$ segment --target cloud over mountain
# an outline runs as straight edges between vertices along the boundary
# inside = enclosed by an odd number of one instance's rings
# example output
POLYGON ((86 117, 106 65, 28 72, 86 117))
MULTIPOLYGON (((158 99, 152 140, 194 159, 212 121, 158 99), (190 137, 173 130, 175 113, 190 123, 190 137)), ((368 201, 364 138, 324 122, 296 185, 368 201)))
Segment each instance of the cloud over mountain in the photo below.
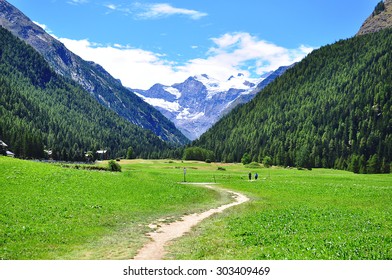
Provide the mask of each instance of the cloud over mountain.
POLYGON ((300 60, 314 49, 303 45, 295 49, 288 49, 260 39, 248 33, 227 33, 219 37, 210 39, 213 45, 203 57, 191 59, 181 64, 171 59, 165 54, 117 44, 104 45, 91 42, 87 39, 79 40, 74 40, 66 38, 58 38, 68 48, 86 60, 91 60, 102 65, 106 69, 115 77, 119 79, 128 87, 146 89, 156 83, 171 84, 182 81, 190 76, 205 73, 214 77, 223 78, 229 76, 233 73, 241 72, 248 77, 255 77, 276 69, 282 65, 289 65, 300 60))

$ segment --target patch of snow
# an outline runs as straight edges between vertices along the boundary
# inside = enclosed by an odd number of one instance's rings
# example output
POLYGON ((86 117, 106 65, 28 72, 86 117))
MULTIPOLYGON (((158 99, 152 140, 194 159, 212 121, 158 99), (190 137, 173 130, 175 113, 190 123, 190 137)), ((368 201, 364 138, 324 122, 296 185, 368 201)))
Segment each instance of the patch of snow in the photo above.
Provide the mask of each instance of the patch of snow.
POLYGON ((173 102, 165 101, 164 99, 150 98, 145 98, 145 101, 151 105, 153 106, 160 107, 167 110, 168 111, 173 112, 177 112, 179 111, 181 107, 178 102, 173 102))
POLYGON ((205 115, 204 112, 200 112, 196 113, 193 114, 189 112, 189 108, 184 108, 184 110, 179 113, 176 118, 178 120, 195 120, 200 118, 204 116, 205 115))
POLYGON ((171 87, 164 87, 164 90, 169 93, 175 96, 176 96, 177 100, 178 99, 180 98, 182 94, 181 93, 178 89, 171 87))
POLYGON ((195 79, 203 83, 206 87, 208 92, 207 99, 211 99, 215 95, 218 93, 230 91, 228 90, 232 89, 237 89, 246 90, 249 94, 248 90, 252 90, 254 87, 250 86, 251 83, 255 85, 259 84, 264 78, 253 79, 255 78, 246 78, 244 74, 240 73, 235 76, 231 76, 226 80, 222 81, 208 76, 206 74, 198 75, 194 76, 195 79))
POLYGON ((132 91, 133 93, 144 100, 145 98, 146 97, 141 94, 135 91, 132 91))
POLYGON ((181 108, 180 104, 177 102, 170 102, 163 99, 155 98, 148 98, 139 93, 135 92, 134 93, 141 98, 146 102, 151 105, 155 107, 159 107, 171 112, 179 112, 181 108))
POLYGON ((104 103, 106 104, 106 107, 107 105, 110 109, 110 103, 107 101, 105 99, 102 95, 98 95, 99 99, 104 103))
POLYGON ((253 88, 249 88, 249 89, 242 92, 241 91, 241 95, 247 95, 253 93, 254 93, 255 87, 251 87, 253 88))

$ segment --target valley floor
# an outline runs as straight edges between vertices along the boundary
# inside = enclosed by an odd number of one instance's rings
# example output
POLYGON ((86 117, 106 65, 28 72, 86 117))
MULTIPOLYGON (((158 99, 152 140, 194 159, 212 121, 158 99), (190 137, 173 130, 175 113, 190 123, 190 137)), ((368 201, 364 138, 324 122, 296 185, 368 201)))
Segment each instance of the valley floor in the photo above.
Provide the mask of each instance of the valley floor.
POLYGON ((165 259, 241 259, 245 260, 262 259, 335 259, 339 260, 356 259, 376 260, 392 258, 392 175, 359 175, 348 172, 322 169, 305 170, 274 168, 259 168, 249 169, 240 164, 223 164, 161 160, 137 160, 120 162, 123 172, 116 173, 70 169, 47 164, 0 157, 0 194, 2 207, 0 211, 0 259, 132 259, 149 239, 146 234, 152 230, 148 226, 158 221, 169 224, 188 214, 199 213, 233 201, 229 193, 181 183, 184 179, 183 168, 187 169, 186 182, 215 182, 222 188, 244 194, 250 198, 249 202, 226 209, 223 213, 211 216, 166 248, 165 259), (258 180, 253 179, 256 172, 260 175, 258 180), (248 172, 252 172, 252 180, 248 179, 248 172))

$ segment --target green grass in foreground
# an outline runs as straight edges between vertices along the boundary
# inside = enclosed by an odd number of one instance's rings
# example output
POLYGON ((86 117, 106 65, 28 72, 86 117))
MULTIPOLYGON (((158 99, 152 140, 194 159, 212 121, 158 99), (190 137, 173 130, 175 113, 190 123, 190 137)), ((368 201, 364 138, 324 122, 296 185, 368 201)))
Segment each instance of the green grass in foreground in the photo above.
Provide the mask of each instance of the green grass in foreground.
POLYGON ((168 258, 179 259, 392 259, 392 175, 359 175, 347 172, 321 169, 301 171, 294 169, 249 169, 240 164, 211 164, 192 162, 166 161, 120 161, 123 173, 115 173, 67 169, 56 166, 0 157, 0 259, 130 259, 147 239, 143 236, 148 224, 162 217, 178 217, 183 214, 210 208, 228 201, 228 197, 210 190, 177 183, 183 180, 183 167, 187 168, 187 182, 217 182, 220 186, 242 192, 252 198, 250 202, 230 209, 205 221, 189 234, 171 246, 168 258), (249 171, 259 173, 259 180, 249 182, 246 177, 249 171))
POLYGON ((122 173, 77 170, 46 164, 0 157, 0 259, 130 259, 146 239, 143 234, 150 229, 146 225, 160 218, 172 216, 177 217, 185 213, 213 207, 221 198, 221 194, 203 188, 183 185, 176 183, 182 179, 182 173, 177 170, 164 168, 170 164, 162 163, 157 171, 155 164, 134 164, 129 168, 124 165, 122 173))
POLYGON ((238 190, 248 194, 253 200, 249 203, 229 210, 224 214, 204 222, 200 227, 171 247, 171 258, 182 259, 341 259, 392 259, 392 175, 359 175, 342 171, 318 169, 307 171, 276 169, 258 169, 254 171, 259 173, 261 180, 251 182, 237 179, 246 171, 236 165, 225 171, 231 174, 231 181, 224 177, 218 179, 227 188, 238 190))

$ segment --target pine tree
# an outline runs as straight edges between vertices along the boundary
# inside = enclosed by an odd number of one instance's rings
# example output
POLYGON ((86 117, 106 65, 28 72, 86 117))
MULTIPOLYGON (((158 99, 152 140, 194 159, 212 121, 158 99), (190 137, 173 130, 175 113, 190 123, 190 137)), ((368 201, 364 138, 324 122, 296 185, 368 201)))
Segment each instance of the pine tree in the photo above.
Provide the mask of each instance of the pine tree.
POLYGON ((127 154, 126 158, 128 159, 132 159, 133 157, 133 148, 132 147, 128 147, 127 154))
POLYGON ((379 157, 377 154, 373 154, 368 161, 367 168, 367 173, 372 173, 370 174, 379 173, 381 172, 381 165, 379 157))
POLYGON ((241 159, 241 163, 245 165, 251 163, 251 158, 249 154, 247 153, 243 154, 243 155, 241 159))

